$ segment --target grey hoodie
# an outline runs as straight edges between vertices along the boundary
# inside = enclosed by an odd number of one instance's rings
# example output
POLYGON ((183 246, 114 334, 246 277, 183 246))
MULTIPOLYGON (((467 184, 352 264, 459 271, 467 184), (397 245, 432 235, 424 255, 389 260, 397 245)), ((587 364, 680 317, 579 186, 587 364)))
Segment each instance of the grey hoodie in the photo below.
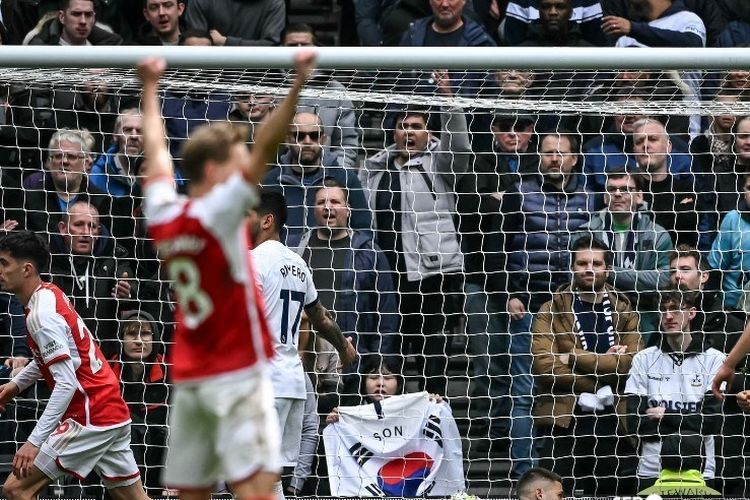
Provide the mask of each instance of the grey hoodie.
MULTIPOLYGON (((455 184, 458 176, 467 171, 471 149, 464 112, 459 108, 449 108, 441 111, 441 140, 432 138, 423 154, 413 157, 399 169, 401 187, 403 191, 401 197, 403 257, 406 265, 408 281, 417 281, 434 275, 463 271, 463 257, 454 221, 456 210, 455 184), (431 187, 426 178, 430 179, 431 187)), ((359 173, 360 180, 372 211, 376 210, 376 198, 379 184, 392 158, 396 153, 395 145, 391 145, 365 161, 359 173)), ((373 227, 377 219, 373 217, 373 227)))

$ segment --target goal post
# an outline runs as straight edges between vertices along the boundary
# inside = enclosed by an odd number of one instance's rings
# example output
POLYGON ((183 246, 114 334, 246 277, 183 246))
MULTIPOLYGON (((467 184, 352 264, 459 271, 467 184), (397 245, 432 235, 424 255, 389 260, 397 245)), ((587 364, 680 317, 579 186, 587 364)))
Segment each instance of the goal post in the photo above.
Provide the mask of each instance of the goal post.
MULTIPOLYGON (((637 495, 638 431, 631 424, 648 425, 647 407, 618 405, 629 372, 607 364, 627 342, 628 365, 637 350, 660 346, 662 291, 676 278, 672 252, 679 242, 698 247, 698 253, 681 252, 679 258, 697 257, 694 271, 711 268, 711 311, 706 294, 694 305, 706 317, 724 316, 723 326, 704 332, 716 352, 697 368, 680 358, 693 371, 680 387, 680 372, 641 374, 643 380, 665 382, 659 393, 641 394, 643 405, 666 408, 671 435, 695 433, 694 417, 705 416, 713 454, 697 451, 726 496, 750 495, 744 485, 750 453, 743 437, 749 421, 732 403, 709 415, 701 413, 711 368, 740 332, 750 307, 750 220, 746 220, 744 176, 750 169, 750 49, 485 48, 317 47, 319 71, 302 93, 299 111, 319 115, 319 130, 292 129, 264 187, 281 190, 289 204, 288 241, 310 265, 321 296, 348 334, 356 337, 362 358, 399 358, 406 393, 441 386, 458 430, 428 422, 423 434, 434 439, 449 435, 464 476, 452 463, 452 477, 465 478, 465 491, 481 497, 503 497, 527 467, 580 457, 589 469, 576 471, 586 488, 608 482, 607 464, 624 467, 609 493, 637 495), (623 293, 590 306, 579 304, 579 295, 557 293, 557 286, 572 283, 570 244, 592 233, 613 253, 608 282, 623 293), (336 211, 315 197, 327 179, 342 185, 350 211, 342 220, 353 228, 343 248, 325 240, 325 210, 336 211), (577 346, 572 355, 535 341, 542 301, 570 299, 564 310, 551 308, 549 331, 577 346), (564 423, 578 419, 587 425, 576 437, 592 446, 587 450, 558 437, 575 432, 564 423), (653 125, 658 146, 636 146, 634 132, 653 125), (587 378, 578 393, 555 393, 575 377, 587 378), (448 70, 450 92, 436 88, 440 70, 448 70), (613 335, 630 312, 629 337, 613 335), (639 204, 616 205, 607 200, 641 196, 639 204), (618 226, 610 212, 637 214, 618 226), (566 191, 571 177, 580 176, 580 187, 566 191), (632 220, 662 223, 636 228, 632 220), (648 170, 662 160, 667 170, 648 170), (587 352, 603 361, 587 362, 587 352)), ((138 114, 140 91, 135 65, 146 56, 164 57, 168 66, 159 91, 170 152, 179 171, 182 144, 196 127, 227 119, 261 124, 263 117, 286 93, 296 47, 93 47, 3 46, 0 52, 0 88, 5 89, 0 125, 0 195, 4 217, 47 236, 54 243, 52 256, 67 265, 52 272, 52 279, 66 282, 93 334, 112 349, 112 358, 124 356, 123 311, 89 307, 98 297, 77 283, 83 274, 65 247, 58 226, 78 190, 46 180, 61 161, 74 159, 104 201, 96 206, 104 232, 96 236, 111 243, 109 262, 128 265, 136 296, 127 306, 157 324, 152 347, 160 356, 171 351, 174 303, 145 229, 139 185, 138 114), (62 130, 78 136, 72 152, 62 148, 62 130)), ((321 429, 332 407, 366 402, 366 376, 339 369, 332 348, 311 336, 304 362, 315 386, 321 419, 306 427, 322 444, 305 448, 296 484, 310 497, 354 490, 329 491, 321 429)), ((122 386, 140 412, 138 455, 147 486, 157 490, 169 424, 161 414, 171 386, 151 371, 160 362, 152 357, 145 363, 135 359, 122 386)), ((359 481, 358 495, 403 496, 440 465, 422 449, 417 459, 393 456, 376 471, 337 466, 337 485, 359 481)), ((1 457, 22 445, 45 398, 27 393, 0 427, 1 457)), ((353 464, 366 461, 376 441, 404 436, 405 430, 388 428, 362 438, 353 464)), ((654 433, 643 434, 652 454, 654 433)), ((434 485, 420 484, 415 491, 430 492, 434 485)))

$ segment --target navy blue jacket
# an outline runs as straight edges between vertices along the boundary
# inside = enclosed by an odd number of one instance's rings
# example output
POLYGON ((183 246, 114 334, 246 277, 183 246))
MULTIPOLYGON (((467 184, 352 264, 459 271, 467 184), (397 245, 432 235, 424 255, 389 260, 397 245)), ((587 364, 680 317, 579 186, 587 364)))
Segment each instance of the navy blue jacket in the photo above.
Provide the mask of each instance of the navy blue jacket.
MULTIPOLYGON (((484 85, 489 84, 488 72, 470 71, 464 72, 450 72, 452 88, 460 95, 475 95, 481 91, 484 85)), ((497 44, 484 29, 482 25, 466 16, 463 16, 464 25, 462 35, 457 46, 462 47, 493 47, 497 44)), ((431 82, 431 72, 421 71, 412 71, 399 77, 396 83, 397 90, 401 92, 413 91, 419 93, 431 93, 435 91, 435 84, 431 82)), ((420 47, 425 46, 426 37, 434 18, 430 16, 412 22, 402 36, 399 46, 420 47)))
POLYGON ((731 21, 719 35, 716 45, 718 47, 741 47, 750 44, 750 22, 746 21, 738 20, 736 21, 731 21))
MULTIPOLYGON (((486 32, 481 24, 465 16, 463 17, 464 29, 458 46, 463 46, 467 47, 476 46, 496 46, 495 42, 486 32)), ((432 15, 418 20, 411 23, 408 29, 403 33, 399 46, 405 46, 420 47, 424 46, 428 30, 434 19, 432 15)))
POLYGON ((590 220, 590 214, 594 212, 595 195, 584 188, 585 180, 582 174, 574 173, 562 191, 542 180, 541 176, 535 176, 524 179, 515 191, 508 192, 503 196, 502 211, 505 215, 502 227, 506 238, 505 243, 509 291, 510 295, 523 301, 530 312, 535 312, 546 302, 551 300, 553 292, 560 286, 570 282, 570 256, 569 247, 572 235, 590 220))
MULTIPOLYGON (((398 298, 391 275, 392 271, 384 254, 374 241, 369 231, 350 231, 351 245, 347 254, 347 263, 341 271, 341 288, 336 291, 336 321, 344 334, 353 338, 359 354, 364 355, 373 353, 392 354, 396 352, 395 336, 399 331, 399 309, 398 298)), ((295 251, 309 261, 309 253, 305 255, 312 232, 306 232, 295 251)))
POLYGON ((306 230, 316 227, 314 216, 315 194, 325 179, 332 179, 347 187, 349 194, 348 198, 351 209, 350 228, 355 229, 372 230, 372 216, 359 179, 355 170, 344 168, 324 157, 323 166, 315 172, 305 175, 305 183, 291 165, 297 162, 291 159, 291 155, 287 153, 280 158, 280 165, 273 168, 265 176, 262 183, 263 187, 281 192, 286 199, 288 210, 286 244, 290 246, 296 245, 306 230))

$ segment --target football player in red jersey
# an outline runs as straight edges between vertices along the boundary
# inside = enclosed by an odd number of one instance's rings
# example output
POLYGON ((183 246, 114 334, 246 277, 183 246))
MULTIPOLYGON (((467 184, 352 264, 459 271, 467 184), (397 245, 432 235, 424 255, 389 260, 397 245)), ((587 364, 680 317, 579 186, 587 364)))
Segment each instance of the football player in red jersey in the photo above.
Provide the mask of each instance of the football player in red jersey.
POLYGON ((254 133, 252 148, 245 145, 249 130, 237 124, 217 123, 196 130, 183 146, 181 169, 188 182, 188 196, 179 195, 175 189, 174 170, 166 144, 158 98, 158 85, 166 64, 160 59, 147 59, 137 66, 143 88, 144 144, 145 161, 144 210, 151 236, 173 284, 177 301, 175 344, 169 355, 175 387, 164 483, 179 490, 181 499, 208 500, 213 486, 219 479, 227 482, 238 499, 274 499, 280 466, 279 431, 273 404, 273 393, 264 370, 265 362, 274 355, 260 292, 256 286, 247 238, 246 214, 258 201, 256 186, 276 156, 279 144, 287 134, 301 89, 314 67, 315 54, 304 50, 295 55, 296 78, 286 98, 254 133))
POLYGON ((97 472, 115 500, 147 499, 130 445, 131 432, 129 411, 121 395, 120 383, 102 355, 96 342, 67 297, 56 285, 42 281, 39 272, 48 268, 49 250, 39 236, 31 232, 12 232, 0 239, 0 286, 6 291, 13 293, 25 308, 27 340, 34 359, 8 383, 0 387, 0 408, 42 377, 52 390, 49 402, 30 436, 17 452, 13 461, 13 468, 3 487, 4 495, 11 500, 34 498, 46 486, 66 473, 82 480, 93 470, 97 472))

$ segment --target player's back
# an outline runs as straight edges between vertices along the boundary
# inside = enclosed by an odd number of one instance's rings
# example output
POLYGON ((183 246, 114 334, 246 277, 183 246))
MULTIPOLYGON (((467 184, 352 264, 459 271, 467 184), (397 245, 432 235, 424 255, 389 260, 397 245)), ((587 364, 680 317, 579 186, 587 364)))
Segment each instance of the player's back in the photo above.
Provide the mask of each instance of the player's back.
POLYGON ((70 418, 85 426, 108 427, 123 425, 130 421, 129 411, 121 395, 120 382, 106 361, 91 333, 73 307, 68 298, 56 285, 49 283, 42 283, 32 296, 25 310, 29 346, 45 380, 50 387, 54 387, 55 381, 49 369, 49 365, 71 358, 76 376, 78 388, 61 420, 70 418))
POLYGON ((258 283, 262 290, 265 306, 267 321, 276 352, 271 365, 271 377, 276 397, 283 397, 295 399, 305 399, 306 393, 303 368, 298 353, 298 342, 301 316, 303 308, 313 305, 318 299, 310 270, 302 258, 277 240, 267 240, 251 251, 257 269, 258 283))
POLYGON ((178 301, 175 344, 171 352, 172 374, 174 382, 195 381, 247 369, 271 356, 272 350, 265 322, 261 299, 253 282, 252 262, 247 253, 248 245, 244 218, 247 208, 255 199, 255 191, 238 174, 202 197, 193 199, 177 195, 171 182, 155 181, 147 186, 145 210, 160 259, 164 260, 178 301))

